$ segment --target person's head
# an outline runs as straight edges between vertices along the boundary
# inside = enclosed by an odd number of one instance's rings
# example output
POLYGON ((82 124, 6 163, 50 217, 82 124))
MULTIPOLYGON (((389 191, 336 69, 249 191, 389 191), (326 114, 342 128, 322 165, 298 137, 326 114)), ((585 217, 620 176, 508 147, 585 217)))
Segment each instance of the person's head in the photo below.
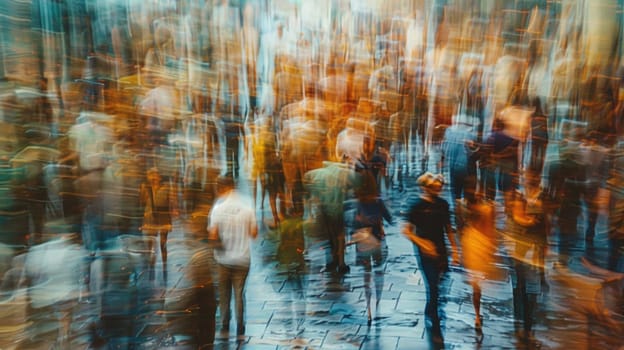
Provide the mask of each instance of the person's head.
POLYGON ((149 183, 159 183, 161 179, 161 178, 160 174, 157 168, 153 167, 154 168, 150 168, 147 172, 147 178, 149 183))
POLYGON ((228 174, 224 175, 222 175, 217 178, 217 191, 219 195, 222 195, 234 189, 235 185, 234 186, 234 181, 232 175, 228 174))
POLYGON ((431 196, 437 196, 441 193, 444 182, 443 174, 433 174, 428 172, 418 177, 417 182, 424 194, 431 196))

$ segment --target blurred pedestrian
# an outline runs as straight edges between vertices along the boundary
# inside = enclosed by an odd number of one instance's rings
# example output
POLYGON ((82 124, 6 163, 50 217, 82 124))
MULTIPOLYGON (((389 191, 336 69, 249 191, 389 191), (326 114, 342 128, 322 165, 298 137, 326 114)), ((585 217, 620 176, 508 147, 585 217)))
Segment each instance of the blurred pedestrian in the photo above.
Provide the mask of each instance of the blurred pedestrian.
POLYGON ((442 343, 443 339, 441 330, 439 305, 440 289, 443 279, 448 269, 448 251, 446 240, 450 243, 452 260, 453 264, 458 264, 459 256, 455 239, 455 235, 450 222, 450 212, 448 202, 440 197, 444 181, 442 175, 434 175, 426 172, 417 179, 417 183, 420 187, 421 193, 409 207, 406 218, 407 222, 403 229, 403 233, 414 245, 418 261, 421 268, 427 291, 427 302, 425 312, 426 317, 431 323, 432 340, 436 343, 442 343))
POLYGON ((209 240, 215 242, 214 256, 218 266, 218 280, 219 306, 221 313, 221 334, 228 334, 230 326, 230 305, 232 289, 234 292, 237 327, 237 336, 245 335, 244 304, 244 290, 251 262, 251 241, 257 237, 257 223, 254 209, 250 199, 244 196, 235 189, 233 177, 229 176, 219 176, 217 183, 218 198, 211 211, 208 224, 209 240))
POLYGON ((490 158, 485 162, 489 165, 485 172, 486 198, 491 201, 495 200, 497 190, 502 191, 506 214, 510 211, 510 205, 518 185, 518 171, 519 157, 518 153, 519 141, 506 133, 506 126, 504 121, 498 118, 494 120, 493 129, 486 141, 486 148, 490 151, 487 157, 490 158))
POLYGON ((475 330, 480 331, 482 327, 482 316, 480 311, 481 297, 481 280, 490 280, 496 278, 495 258, 495 254, 497 247, 495 225, 495 211, 492 203, 484 201, 470 203, 467 212, 466 225, 463 229, 461 237, 461 244, 463 263, 469 274, 469 282, 473 290, 472 300, 475 311, 475 330))
POLYGON ((541 201, 539 200, 528 203, 519 193, 515 198, 511 215, 507 220, 505 232, 512 236, 514 242, 513 259, 513 294, 514 316, 517 321, 516 326, 522 325, 521 337, 526 340, 530 337, 537 307, 537 296, 548 289, 545 272, 545 258, 549 228, 541 201))
POLYGON ((358 177, 355 171, 349 167, 346 163, 341 163, 325 161, 322 168, 312 170, 306 173, 304 177, 304 181, 311 200, 316 203, 318 210, 318 225, 329 241, 331 253, 331 261, 326 264, 324 272, 332 272, 346 273, 351 270, 345 263, 344 257, 345 251, 345 234, 344 203, 350 190, 354 189, 357 182, 358 177))
MULTIPOLYGON (((166 279, 167 251, 167 241, 169 232, 172 230, 172 218, 178 215, 177 206, 177 194, 173 185, 168 181, 163 181, 158 168, 150 168, 147 172, 147 182, 141 184, 140 195, 141 203, 144 208, 144 215, 142 228, 142 232, 146 235, 153 237, 159 236, 160 250, 163 267, 163 275, 166 279)), ((156 255, 154 254, 151 261, 151 267, 154 268, 156 255)), ((153 240, 148 241, 150 252, 153 248, 153 240)), ((153 277, 153 270, 151 274, 153 277)))
POLYGON ((290 291, 290 298, 286 298, 285 305, 286 317, 291 316, 287 321, 285 326, 288 333, 295 337, 301 334, 304 330, 303 326, 305 319, 306 312, 305 269, 305 247, 304 224, 303 213, 297 205, 290 208, 288 213, 279 226, 280 240, 277 251, 277 258, 279 263, 278 270, 280 274, 286 275, 283 288, 290 291))
POLYGON ((376 178, 371 174, 364 176, 356 194, 358 202, 356 208, 356 214, 354 224, 355 233, 353 234, 352 239, 356 245, 356 263, 364 268, 364 284, 366 300, 368 325, 372 324, 371 299, 372 294, 371 287, 371 277, 374 269, 374 279, 376 298, 376 312, 379 313, 379 305, 382 294, 384 281, 383 268, 387 255, 388 251, 385 239, 385 232, 383 226, 384 218, 388 223, 392 223, 392 217, 383 200, 379 197, 376 184, 376 178))
POLYGON ((442 144, 442 150, 440 170, 445 162, 448 166, 452 198, 454 202, 455 224, 458 230, 462 226, 460 209, 465 205, 461 203, 463 199, 467 202, 473 202, 475 196, 477 172, 477 151, 480 149, 476 143, 476 132, 466 116, 456 116, 453 125, 445 130, 444 138, 442 144))
POLYGON ((579 147, 579 151, 582 165, 585 171, 585 180, 582 193, 587 214, 586 221, 585 241, 589 244, 593 243, 595 235, 595 229, 598 219, 599 211, 602 204, 600 201, 600 195, 605 186, 609 174, 608 163, 609 148, 605 147, 601 145, 601 137, 606 138, 602 134, 592 130, 584 139, 579 147))

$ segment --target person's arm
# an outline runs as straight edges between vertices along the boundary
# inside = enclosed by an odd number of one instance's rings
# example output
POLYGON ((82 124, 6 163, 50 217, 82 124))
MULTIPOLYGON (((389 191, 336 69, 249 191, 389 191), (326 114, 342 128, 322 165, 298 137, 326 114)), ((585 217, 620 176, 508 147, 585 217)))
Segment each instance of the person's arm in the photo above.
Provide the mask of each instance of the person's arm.
POLYGON ((218 225, 215 221, 211 211, 209 217, 207 227, 207 238, 209 247, 216 249, 222 249, 222 246, 218 228, 218 225))
POLYGON ((249 223, 250 227, 249 234, 252 239, 256 239, 258 235, 258 229, 257 220, 255 215, 252 210, 250 217, 249 218, 249 223))
POLYGON ((403 228, 402 232, 406 238, 410 240, 413 244, 417 245, 421 253, 429 257, 435 258, 439 256, 434 243, 429 240, 420 237, 415 233, 413 225, 407 222, 403 228))

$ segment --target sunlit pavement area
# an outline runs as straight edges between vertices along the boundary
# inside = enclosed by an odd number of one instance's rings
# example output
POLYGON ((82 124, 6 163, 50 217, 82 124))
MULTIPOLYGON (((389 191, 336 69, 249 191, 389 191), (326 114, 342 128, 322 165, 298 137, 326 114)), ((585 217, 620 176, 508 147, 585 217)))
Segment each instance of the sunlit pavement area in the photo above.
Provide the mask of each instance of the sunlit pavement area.
MULTIPOLYGON (((275 256, 279 239, 278 231, 269 229, 270 209, 257 209, 262 231, 253 245, 252 265, 246 287, 246 331, 244 337, 236 337, 234 330, 224 335, 217 331, 215 349, 419 349, 440 348, 431 342, 423 313, 426 294, 412 246, 400 233, 400 213, 406 198, 417 195, 415 187, 403 191, 395 189, 386 192, 387 203, 396 219, 394 225, 386 228, 389 254, 384 270, 383 292, 378 310, 373 307, 373 322, 367 322, 362 269, 355 264, 355 247, 348 247, 346 260, 352 270, 344 275, 320 272, 325 264, 326 241, 315 233, 313 221, 306 224, 306 268, 300 273, 288 273, 288 268, 278 264, 275 256)), ((187 287, 185 278, 189 258, 203 243, 193 234, 189 218, 179 218, 170 237, 166 281, 159 255, 155 271, 149 273, 144 251, 136 240, 125 238, 119 246, 97 253, 91 260, 91 276, 88 289, 83 285, 73 289, 72 296, 64 295, 39 307, 27 307, 26 293, 13 292, 13 296, 3 301, 2 349, 126 349, 195 349, 183 325, 186 309, 173 316, 167 306, 187 287)), ((536 291, 537 303, 533 332, 526 337, 520 323, 514 320, 512 269, 507 247, 514 243, 501 231, 500 248, 501 280, 483 282, 482 312, 483 333, 475 332, 470 286, 461 267, 452 267, 444 295, 444 348, 453 349, 616 349, 624 346, 624 342, 616 330, 623 325, 621 315, 612 315, 616 325, 603 320, 601 280, 589 278, 582 264, 582 256, 598 263, 606 257, 606 238, 599 232, 593 249, 577 246, 567 266, 556 263, 560 260, 552 237, 546 265, 548 286, 536 291)), ((65 258, 61 264, 66 267, 69 260, 65 258)), ((503 223, 502 207, 498 213, 503 223)), ((217 310, 217 329, 220 324, 217 310)))

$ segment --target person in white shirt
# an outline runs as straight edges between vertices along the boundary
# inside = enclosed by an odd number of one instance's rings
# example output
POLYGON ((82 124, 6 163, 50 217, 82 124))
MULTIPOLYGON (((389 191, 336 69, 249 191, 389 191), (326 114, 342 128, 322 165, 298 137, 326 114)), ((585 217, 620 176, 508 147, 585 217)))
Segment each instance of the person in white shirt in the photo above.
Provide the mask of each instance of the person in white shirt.
POLYGON ((214 257, 218 267, 219 306, 221 311, 221 334, 229 333, 230 319, 230 301, 233 288, 236 308, 237 336, 245 335, 244 310, 244 288, 251 262, 250 249, 251 241, 257 237, 257 223, 255 213, 250 199, 236 190, 231 176, 220 176, 217 180, 217 188, 219 192, 219 196, 210 213, 208 227, 209 239, 215 243, 214 257))

